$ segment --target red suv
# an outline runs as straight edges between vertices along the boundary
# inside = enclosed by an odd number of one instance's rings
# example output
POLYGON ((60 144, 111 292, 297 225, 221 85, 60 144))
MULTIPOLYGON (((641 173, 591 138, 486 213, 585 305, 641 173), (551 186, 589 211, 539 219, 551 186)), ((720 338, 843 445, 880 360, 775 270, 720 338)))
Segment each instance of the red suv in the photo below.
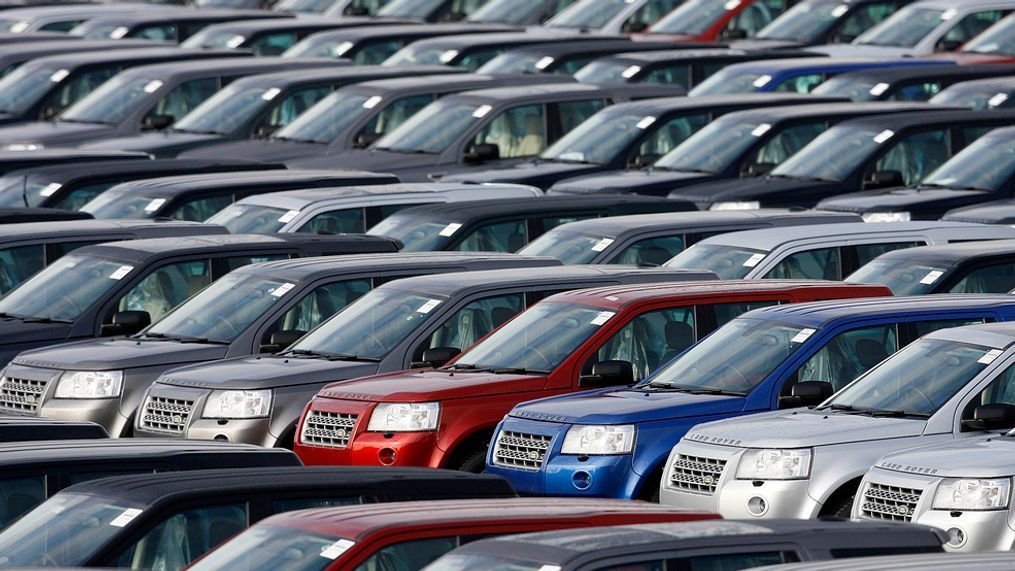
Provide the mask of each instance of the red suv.
POLYGON ((305 464, 459 467, 464 470, 481 471, 486 449, 497 423, 519 402, 593 388, 632 384, 703 337, 743 312, 767 305, 835 299, 892 295, 886 286, 819 281, 746 280, 603 287, 556 294, 536 304, 469 348, 450 364, 439 369, 393 373, 337 382, 324 386, 302 412, 294 449, 305 464))

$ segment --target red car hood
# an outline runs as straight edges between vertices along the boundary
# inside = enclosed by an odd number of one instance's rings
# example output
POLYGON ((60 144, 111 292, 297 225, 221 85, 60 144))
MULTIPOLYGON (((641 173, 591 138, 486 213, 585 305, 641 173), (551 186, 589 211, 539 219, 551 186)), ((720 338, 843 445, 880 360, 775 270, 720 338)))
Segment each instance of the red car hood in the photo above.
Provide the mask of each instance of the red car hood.
POLYGON ((409 373, 405 372, 367 377, 332 383, 318 391, 317 398, 379 402, 420 402, 527 392, 540 390, 546 386, 546 376, 476 372, 428 370, 409 373))

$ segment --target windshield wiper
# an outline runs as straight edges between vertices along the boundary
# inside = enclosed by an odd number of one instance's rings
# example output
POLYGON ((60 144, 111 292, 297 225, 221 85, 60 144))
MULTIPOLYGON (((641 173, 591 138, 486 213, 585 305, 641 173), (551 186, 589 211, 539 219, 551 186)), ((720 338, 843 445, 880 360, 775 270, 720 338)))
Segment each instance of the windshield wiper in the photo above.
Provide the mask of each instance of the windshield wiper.
POLYGON ((502 368, 491 369, 490 371, 495 374, 533 374, 544 375, 549 374, 549 371, 541 370, 536 370, 517 367, 514 368, 510 367, 502 368))
POLYGON ((869 410, 866 409, 855 407, 851 405, 841 404, 834 404, 834 403, 816 410, 831 410, 843 412, 856 413, 864 413, 869 410))
POLYGON ((475 372, 484 372, 491 371, 491 369, 487 367, 474 364, 458 363, 454 363, 445 369, 452 370, 459 370, 475 372))
POLYGON ((25 319, 25 316, 16 315, 7 313, 0 313, 0 319, 25 319))
POLYGON ((361 361, 380 362, 380 358, 369 357, 350 354, 337 354, 305 349, 292 349, 285 354, 291 356, 299 356, 323 359, 331 361, 361 361))
POLYGON ((748 393, 740 391, 733 391, 715 388, 661 383, 650 383, 640 387, 659 390, 668 390, 695 394, 718 395, 731 396, 744 396, 748 393))
POLYGON ((901 410, 881 409, 870 409, 865 412, 872 417, 894 417, 898 418, 907 417, 930 418, 930 414, 926 413, 918 413, 901 410))
POLYGON ((73 320, 62 319, 58 319, 50 317, 22 317, 21 320, 25 323, 73 323, 73 320))

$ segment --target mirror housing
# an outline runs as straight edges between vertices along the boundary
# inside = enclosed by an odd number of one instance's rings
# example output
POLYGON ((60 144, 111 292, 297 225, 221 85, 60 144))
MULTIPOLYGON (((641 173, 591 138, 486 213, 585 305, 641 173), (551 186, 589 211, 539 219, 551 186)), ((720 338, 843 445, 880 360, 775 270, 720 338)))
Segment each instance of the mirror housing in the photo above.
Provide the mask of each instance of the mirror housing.
POLYGON ((1015 428, 1015 406, 1000 403, 977 406, 973 412, 973 418, 962 422, 963 426, 975 430, 985 430, 1008 429, 1015 428))
POLYGON ((646 154, 633 157, 629 165, 632 168, 642 168, 650 166, 656 162, 662 156, 658 154, 646 154))
POLYGON ((351 6, 343 9, 343 15, 352 16, 370 16, 369 12, 366 7, 362 6, 351 6))
POLYGON ((495 144, 485 143, 479 143, 471 146, 467 151, 464 157, 465 163, 479 164, 487 161, 500 159, 499 146, 495 144))
POLYGON ((268 343, 260 345, 259 350, 262 353, 278 353, 294 343, 304 335, 306 334, 306 331, 296 330, 284 330, 272 332, 268 343))
POLYGON ((587 387, 608 387, 625 385, 629 386, 634 384, 634 375, 632 362, 619 360, 606 360, 593 364, 591 374, 579 376, 580 386, 587 387))
POLYGON ((958 50, 963 44, 963 42, 958 40, 943 40, 938 43, 938 49, 935 51, 941 51, 950 52, 958 50))
POLYGON ((42 109, 40 113, 40 120, 49 120, 53 118, 60 113, 61 109, 57 107, 47 106, 42 109))
POLYGON ((175 118, 169 115, 150 115, 145 117, 142 121, 140 128, 142 131, 161 130, 167 128, 173 124, 175 120, 175 118))
POLYGON ((868 176, 864 181, 862 185, 862 189, 875 189, 896 187, 900 187, 905 185, 902 173, 898 171, 875 171, 868 176))
POLYGON ((352 145, 354 149, 363 149, 367 148, 380 139, 381 134, 361 132, 355 136, 352 145))
POLYGON ((133 311, 122 311, 114 313, 110 323, 105 323, 100 326, 100 336, 132 335, 138 333, 146 327, 151 324, 151 318, 149 313, 145 311, 131 310, 133 311))
POLYGON ((834 387, 830 382, 824 381, 805 381, 796 383, 792 386, 790 396, 784 396, 779 398, 779 408, 792 408, 805 406, 810 407, 816 406, 831 396, 834 392, 834 387))
POLYGON ((648 29, 648 25, 643 22, 630 22, 632 23, 627 23, 622 26, 622 33, 638 33, 643 32, 648 29))
POLYGON ((746 30, 738 28, 732 28, 723 30, 722 37, 726 39, 735 39, 733 40, 747 39, 748 35, 746 30))
POLYGON ((461 353, 461 349, 453 347, 436 347, 424 350, 421 361, 415 361, 411 363, 411 368, 438 368, 443 366, 452 359, 461 353))
POLYGON ((757 177, 764 176, 770 173, 777 165, 773 163, 751 163, 743 169, 741 176, 746 177, 757 177))
POLYGON ((261 125, 254 130, 251 135, 253 139, 264 139, 269 138, 272 134, 278 130, 278 126, 266 125, 261 125))

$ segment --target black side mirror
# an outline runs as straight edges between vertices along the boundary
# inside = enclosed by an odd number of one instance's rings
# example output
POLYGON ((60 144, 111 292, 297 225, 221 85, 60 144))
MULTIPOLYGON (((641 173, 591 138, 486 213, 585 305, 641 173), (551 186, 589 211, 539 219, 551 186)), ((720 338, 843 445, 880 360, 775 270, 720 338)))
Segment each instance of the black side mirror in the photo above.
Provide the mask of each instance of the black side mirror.
POLYGON ((451 11, 444 14, 440 17, 440 21, 445 22, 457 22, 461 21, 465 19, 467 15, 463 12, 459 11, 451 11))
POLYGON ((747 31, 743 29, 735 28, 724 30, 722 36, 726 39, 730 39, 734 40, 745 39, 748 37, 747 31))
POLYGON ((764 176, 770 173, 777 165, 770 163, 751 163, 743 169, 741 176, 746 177, 757 177, 764 176))
POLYGON ((831 396, 834 392, 834 388, 831 383, 824 381, 803 381, 795 384, 791 389, 791 395, 787 397, 780 397, 779 402, 779 408, 792 408, 806 406, 816 406, 831 396))
POLYGON ((863 184, 863 189, 876 189, 883 188, 900 187, 905 185, 902 173, 898 171, 875 171, 867 177, 863 184))
POLYGON ((415 361, 411 363, 411 368, 437 368, 442 366, 461 353, 461 349, 453 347, 438 347, 434 348, 426 349, 423 353, 421 361, 415 361))
POLYGON ((643 22, 630 22, 632 23, 625 24, 622 28, 622 32, 627 33, 639 33, 643 32, 648 29, 648 25, 643 22))
POLYGON ((1004 404, 989 404, 976 407, 973 412, 973 418, 962 422, 963 426, 975 430, 985 430, 1006 429, 1015 428, 1015 406, 1004 404))
POLYGON ((110 323, 102 324, 100 328, 100 336, 132 335, 139 332, 146 327, 151 324, 151 317, 147 311, 123 311, 114 313, 110 323))
POLYGON ((961 47, 963 42, 956 40, 943 40, 937 44, 937 51, 942 51, 949 52, 954 51, 961 47))
POLYGON ((579 380, 582 387, 607 387, 625 385, 634 385, 634 379, 633 366, 630 362, 618 360, 608 360, 593 364, 591 375, 581 375, 579 380))
POLYGON ((465 163, 477 164, 492 160, 500 159, 499 146, 495 144, 485 143, 479 143, 472 146, 468 149, 464 157, 465 163))
POLYGON ((349 6, 344 9, 343 14, 349 16, 366 16, 370 15, 366 7, 362 6, 349 6))
POLYGON ((169 115, 149 115, 143 119, 140 127, 142 131, 161 130, 167 128, 172 125, 175 120, 175 118, 169 115))
POLYGON ((363 149, 370 146, 379 139, 381 135, 377 133, 369 133, 361 132, 355 136, 352 146, 357 149, 363 149))
POLYGON ((61 109, 56 107, 51 106, 47 106, 42 109, 40 113, 40 120, 49 120, 53 118, 60 113, 61 109))
POLYGON ((658 154, 644 154, 635 156, 631 161, 629 166, 632 168, 643 168, 651 165, 659 159, 662 156, 658 154))
POLYGON ((288 347, 294 343, 304 335, 306 334, 306 331, 296 330, 284 330, 280 331, 276 331, 272 333, 267 344, 261 344, 259 349, 261 353, 277 353, 288 347))
POLYGON ((262 139, 269 138, 272 134, 278 130, 278 126, 268 125, 261 125, 254 130, 252 134, 252 138, 257 139, 262 139))

